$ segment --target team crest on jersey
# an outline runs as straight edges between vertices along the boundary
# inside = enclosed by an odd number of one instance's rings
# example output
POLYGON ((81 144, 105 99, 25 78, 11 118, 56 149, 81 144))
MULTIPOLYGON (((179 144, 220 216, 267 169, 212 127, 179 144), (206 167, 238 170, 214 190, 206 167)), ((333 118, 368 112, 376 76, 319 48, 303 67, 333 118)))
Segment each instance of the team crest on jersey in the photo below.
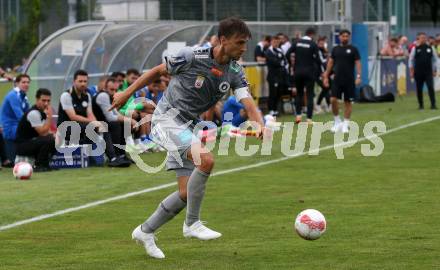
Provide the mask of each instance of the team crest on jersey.
POLYGON ((429 48, 427 48, 427 52, 430 53, 431 53, 431 49, 429 48))
POLYGON ((88 105, 88 102, 84 101, 83 100, 82 105, 85 109, 88 105))
POLYGON ((351 53, 351 49, 347 49, 346 52, 347 54, 351 53))
POLYGON ((195 88, 200 89, 203 85, 205 79, 204 77, 199 75, 198 77, 197 75, 197 78, 195 82, 195 88))
POLYGON ((219 88, 220 91, 224 93, 228 91, 230 88, 230 84, 228 82, 224 81, 225 82, 220 83, 219 88))

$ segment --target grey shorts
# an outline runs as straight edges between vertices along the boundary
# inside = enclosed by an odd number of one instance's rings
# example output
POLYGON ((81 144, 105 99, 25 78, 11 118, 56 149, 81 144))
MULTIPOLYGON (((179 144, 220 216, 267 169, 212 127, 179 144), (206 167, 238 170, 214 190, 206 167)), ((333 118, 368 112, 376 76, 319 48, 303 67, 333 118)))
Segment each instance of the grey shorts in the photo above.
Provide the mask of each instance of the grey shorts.
POLYGON ((191 145, 200 142, 199 138, 193 134, 193 130, 191 125, 182 121, 172 112, 168 111, 164 114, 161 110, 156 109, 152 117, 151 134, 151 138, 153 141, 167 150, 167 161, 166 166, 167 170, 176 170, 177 173, 181 175, 189 175, 195 167, 193 162, 188 157, 188 151, 190 151, 191 145))

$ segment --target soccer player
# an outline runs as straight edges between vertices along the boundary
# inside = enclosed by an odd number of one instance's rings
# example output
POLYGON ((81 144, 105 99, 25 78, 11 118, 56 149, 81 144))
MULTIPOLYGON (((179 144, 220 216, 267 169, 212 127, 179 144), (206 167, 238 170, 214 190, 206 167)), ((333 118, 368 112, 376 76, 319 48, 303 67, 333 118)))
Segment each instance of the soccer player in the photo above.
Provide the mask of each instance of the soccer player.
POLYGON ((329 87, 329 76, 332 70, 334 71, 334 78, 331 93, 331 98, 332 110, 334 117, 334 125, 331 130, 333 132, 341 131, 344 133, 348 133, 349 123, 352 111, 352 102, 354 101, 355 93, 355 85, 359 85, 361 81, 361 68, 360 55, 356 47, 352 46, 349 42, 351 34, 349 30, 344 29, 339 32, 340 45, 334 47, 327 65, 327 68, 323 75, 323 80, 324 86, 329 87), (342 94, 344 94, 344 102, 345 106, 344 113, 344 121, 342 122, 339 116, 338 99, 342 99, 342 94), (355 66, 357 71, 355 79, 354 71, 355 66))
POLYGON ((236 97, 245 107, 250 120, 258 123, 257 136, 261 139, 264 131, 262 118, 248 91, 247 83, 241 66, 236 62, 246 50, 247 41, 251 36, 250 31, 245 23, 239 19, 231 17, 219 22, 218 35, 220 42, 218 46, 211 48, 195 48, 185 47, 175 56, 166 57, 164 63, 153 68, 145 73, 124 92, 114 98, 113 107, 121 107, 135 91, 157 79, 162 75, 168 73, 172 76, 170 83, 162 98, 158 104, 152 118, 152 128, 153 140, 168 151, 167 170, 175 170, 178 182, 178 191, 172 193, 161 202, 155 212, 142 224, 133 231, 132 238, 143 244, 148 255, 155 258, 165 258, 164 254, 156 245, 154 238, 155 231, 187 207, 186 216, 183 226, 183 235, 188 238, 192 237, 202 240, 208 240, 221 237, 221 233, 217 232, 206 227, 200 220, 200 210, 202 201, 204 197, 206 184, 214 165, 214 157, 193 134, 193 130, 200 114, 212 107, 226 93, 232 88, 236 97))

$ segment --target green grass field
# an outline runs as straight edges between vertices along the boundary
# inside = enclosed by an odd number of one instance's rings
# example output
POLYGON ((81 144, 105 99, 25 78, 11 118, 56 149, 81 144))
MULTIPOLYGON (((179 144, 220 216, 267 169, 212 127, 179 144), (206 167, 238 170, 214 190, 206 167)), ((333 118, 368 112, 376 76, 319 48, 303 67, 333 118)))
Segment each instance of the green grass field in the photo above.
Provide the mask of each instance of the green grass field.
MULTIPOLYGON (((440 119, 410 127, 382 136, 385 147, 381 156, 365 158, 361 153, 361 142, 344 151, 345 159, 338 160, 333 149, 323 151, 317 156, 307 155, 246 170, 215 176, 210 179, 202 211, 202 219, 209 222, 209 226, 223 233, 223 238, 208 242, 184 239, 182 235, 183 212, 160 230, 158 243, 168 258, 160 261, 148 258, 143 249, 131 240, 131 231, 155 209, 160 201, 176 187, 171 187, 24 225, 0 232, 0 269, 253 269, 440 269, 440 235, 438 231, 440 221, 439 186, 440 119), (294 234, 293 225, 296 214, 307 208, 319 209, 327 217, 328 231, 318 241, 305 241, 294 234)), ((79 170, 62 170, 54 172, 35 174, 30 181, 16 181, 9 169, 0 170, 0 226, 48 213, 174 181, 174 174, 164 171, 150 176, 133 166, 127 169, 94 168, 79 170)), ((353 118, 362 128, 367 121, 374 120, 385 121, 388 130, 417 121, 440 115, 438 111, 417 111, 415 98, 410 96, 391 104, 355 104, 353 118)), ((272 156, 239 157, 230 149, 231 155, 217 157, 216 172, 282 157, 279 132, 275 138, 272 156)), ((143 155, 143 159, 153 164, 161 163, 164 153, 143 155)), ((333 144, 333 135, 327 131, 322 138, 321 147, 333 144)), ((327 121, 332 120, 330 115, 319 115, 316 120, 327 121)), ((292 121, 293 117, 283 117, 283 121, 292 121)), ((253 144, 257 144, 257 140, 249 140, 253 144)))

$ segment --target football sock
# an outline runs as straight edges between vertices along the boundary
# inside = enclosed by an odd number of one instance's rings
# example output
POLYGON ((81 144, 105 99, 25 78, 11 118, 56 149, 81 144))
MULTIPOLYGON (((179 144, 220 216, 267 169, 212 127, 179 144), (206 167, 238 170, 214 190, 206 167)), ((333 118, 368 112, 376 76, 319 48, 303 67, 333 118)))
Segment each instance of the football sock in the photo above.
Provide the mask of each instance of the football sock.
POLYGON ((202 201, 205 193, 206 185, 209 175, 209 173, 204 172, 195 167, 188 181, 187 188, 187 209, 186 218, 185 222, 187 226, 191 226, 194 223, 200 219, 200 210, 202 201))
POLYGON ((157 230, 157 229, 177 215, 181 210, 185 208, 186 202, 181 199, 178 190, 168 196, 161 202, 156 210, 141 226, 141 230, 146 233, 152 233, 157 230))

